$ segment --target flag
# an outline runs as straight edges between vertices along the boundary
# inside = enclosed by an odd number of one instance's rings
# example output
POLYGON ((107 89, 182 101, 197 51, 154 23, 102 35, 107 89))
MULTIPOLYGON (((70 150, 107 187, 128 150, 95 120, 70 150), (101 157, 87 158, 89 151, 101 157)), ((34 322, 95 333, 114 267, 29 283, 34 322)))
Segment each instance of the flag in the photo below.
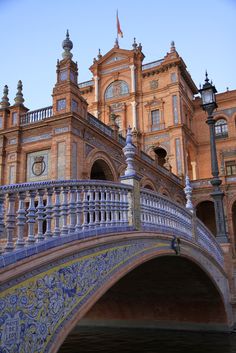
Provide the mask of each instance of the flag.
POLYGON ((123 33, 121 29, 118 15, 118 9, 117 12, 116 16, 117 24, 117 38, 119 35, 122 39, 123 37, 123 33))

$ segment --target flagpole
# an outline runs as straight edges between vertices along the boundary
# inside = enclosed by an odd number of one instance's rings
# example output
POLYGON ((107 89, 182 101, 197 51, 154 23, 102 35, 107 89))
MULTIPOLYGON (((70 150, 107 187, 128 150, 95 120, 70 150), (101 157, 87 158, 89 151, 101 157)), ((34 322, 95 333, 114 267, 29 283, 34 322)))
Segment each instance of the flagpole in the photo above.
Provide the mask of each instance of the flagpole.
POLYGON ((116 15, 116 27, 117 31, 116 42, 119 48, 118 32, 118 10, 117 8, 116 15))

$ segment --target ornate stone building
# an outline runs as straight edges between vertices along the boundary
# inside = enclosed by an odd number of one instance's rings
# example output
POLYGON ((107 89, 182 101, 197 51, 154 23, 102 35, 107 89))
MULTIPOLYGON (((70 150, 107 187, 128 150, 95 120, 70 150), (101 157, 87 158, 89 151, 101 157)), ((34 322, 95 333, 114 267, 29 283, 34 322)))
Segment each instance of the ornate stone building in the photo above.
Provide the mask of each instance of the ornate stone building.
MULTIPOLYGON (((53 89, 53 106, 30 112, 24 105, 21 82, 19 81, 14 105, 10 105, 8 98, 8 87, 5 85, 0 112, 0 177, 2 185, 19 182, 55 179, 85 178, 106 179, 118 181, 124 170, 125 163, 122 151, 127 128, 131 125, 133 132, 133 142, 137 148, 137 153, 135 158, 136 168, 141 177, 141 185, 161 192, 184 204, 182 188, 184 176, 188 174, 192 181, 194 201, 198 215, 215 234, 213 203, 210 194, 212 188, 210 182, 211 175, 209 133, 205 114, 201 108, 201 102, 198 96, 198 90, 189 73, 183 60, 178 54, 173 41, 168 52, 162 59, 143 65, 144 56, 141 44, 137 44, 135 40, 130 50, 120 49, 117 41, 112 49, 104 55, 98 54, 90 68, 92 75, 91 80, 78 84, 78 65, 73 61, 71 50, 73 46, 68 33, 63 43, 63 59, 57 63, 57 74, 56 83, 53 89)), ((214 113, 217 124, 215 128, 218 158, 225 196, 224 201, 230 240, 235 246, 236 222, 236 90, 217 94, 218 110, 214 113)))

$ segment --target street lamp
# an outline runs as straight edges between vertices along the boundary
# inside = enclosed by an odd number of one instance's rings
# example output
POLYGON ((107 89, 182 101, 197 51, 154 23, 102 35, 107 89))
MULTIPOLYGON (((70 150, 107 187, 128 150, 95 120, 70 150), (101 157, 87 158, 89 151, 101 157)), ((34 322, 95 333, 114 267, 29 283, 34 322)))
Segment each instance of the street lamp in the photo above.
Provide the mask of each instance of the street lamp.
POLYGON ((224 212, 223 201, 224 193, 221 191, 220 186, 222 182, 219 177, 219 173, 217 157, 216 149, 215 134, 215 121, 212 115, 217 106, 215 94, 217 91, 215 87, 209 81, 207 71, 205 81, 202 88, 199 89, 199 93, 201 94, 202 102, 202 106, 203 110, 207 112, 208 116, 206 122, 208 124, 210 133, 211 164, 211 171, 213 178, 211 179, 211 183, 213 187, 213 191, 211 194, 212 198, 213 196, 215 213, 217 233, 216 238, 220 243, 224 243, 228 242, 228 238, 226 228, 225 216, 224 212))

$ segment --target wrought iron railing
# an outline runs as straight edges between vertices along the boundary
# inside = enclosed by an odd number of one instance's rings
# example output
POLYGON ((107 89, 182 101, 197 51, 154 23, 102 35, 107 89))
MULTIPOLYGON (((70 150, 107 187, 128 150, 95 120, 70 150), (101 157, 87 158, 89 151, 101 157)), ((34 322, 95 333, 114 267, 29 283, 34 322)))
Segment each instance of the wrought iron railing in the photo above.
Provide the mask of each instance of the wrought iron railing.
POLYGON ((52 106, 50 106, 36 110, 27 112, 27 113, 21 115, 20 120, 20 125, 26 125, 39 122, 40 121, 44 120, 51 117, 53 115, 53 111, 52 106))

